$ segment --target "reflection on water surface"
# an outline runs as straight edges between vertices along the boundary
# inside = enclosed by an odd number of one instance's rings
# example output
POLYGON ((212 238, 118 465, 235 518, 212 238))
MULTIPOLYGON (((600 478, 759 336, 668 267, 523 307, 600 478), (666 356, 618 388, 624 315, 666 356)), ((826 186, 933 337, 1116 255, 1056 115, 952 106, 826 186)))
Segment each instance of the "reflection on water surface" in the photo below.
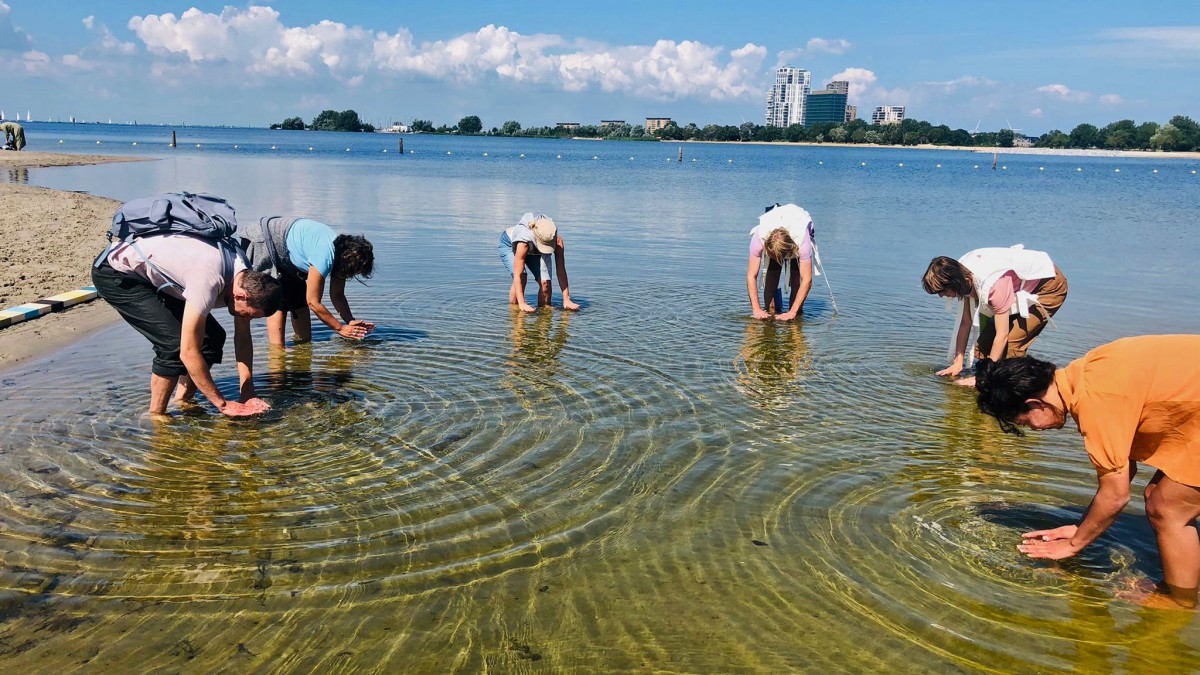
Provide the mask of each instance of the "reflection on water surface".
MULTIPOLYGON (((1170 308, 1150 305, 1162 270, 1183 270, 1195 255, 1193 187, 1165 171, 1155 179, 1096 171, 1058 176, 1052 159, 1011 159, 1005 176, 972 172, 970 155, 917 151, 688 147, 699 163, 629 162, 627 149, 584 143, 588 161, 573 160, 571 143, 430 138, 415 160, 179 156, 162 162, 30 173, 32 182, 127 197, 122 189, 206 189, 228 196, 243 215, 304 211, 373 240, 381 262, 370 285, 347 288, 354 308, 380 324, 371 339, 353 345, 318 329, 313 343, 271 354, 259 339, 258 388, 275 408, 256 422, 223 420, 206 407, 174 413, 164 424, 142 419, 149 349, 122 324, 47 360, 0 376, 0 612, 0 657, 10 668, 211 671, 860 671, 1190 670, 1199 660, 1200 632, 1193 614, 1150 611, 1118 599, 1158 575, 1154 541, 1137 502, 1087 554, 1065 564, 1031 563, 1015 550, 1020 532, 1076 516, 1094 490, 1080 440, 1068 432, 1006 439, 975 411, 970 394, 935 378, 952 319, 920 291, 919 277, 931 256, 1016 241, 1051 252, 1072 278, 1072 296, 1032 351, 1061 363, 1098 343, 1134 332, 1194 331, 1200 303, 1194 275, 1170 274, 1184 288, 1170 308), (814 291, 800 320, 785 325, 748 319, 743 293, 747 233, 763 204, 795 199, 813 213, 841 311, 814 291), (514 313, 493 247, 498 231, 526 210, 545 211, 571 231, 571 280, 587 300, 583 312, 514 313), (1129 263, 1120 270, 1094 262, 1118 245, 1129 263)), ((232 390, 237 377, 228 363, 217 372, 219 385, 232 390)))

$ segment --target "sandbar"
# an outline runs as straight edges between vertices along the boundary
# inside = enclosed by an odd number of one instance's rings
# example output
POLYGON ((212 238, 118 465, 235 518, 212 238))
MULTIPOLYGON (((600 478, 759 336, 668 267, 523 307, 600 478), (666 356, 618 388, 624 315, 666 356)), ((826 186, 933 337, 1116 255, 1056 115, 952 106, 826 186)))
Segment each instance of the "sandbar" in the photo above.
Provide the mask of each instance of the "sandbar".
MULTIPOLYGON (((82 193, 54 190, 20 184, 25 181, 22 171, 34 167, 74 166, 123 161, 145 161, 137 158, 38 152, 0 152, 0 172, 7 171, 9 183, 0 182, 0 310, 91 284, 90 265, 107 241, 105 237, 119 201, 82 193)), ((61 312, 26 321, 0 330, 0 371, 42 355, 50 353, 119 318, 116 312, 100 299, 61 312)))

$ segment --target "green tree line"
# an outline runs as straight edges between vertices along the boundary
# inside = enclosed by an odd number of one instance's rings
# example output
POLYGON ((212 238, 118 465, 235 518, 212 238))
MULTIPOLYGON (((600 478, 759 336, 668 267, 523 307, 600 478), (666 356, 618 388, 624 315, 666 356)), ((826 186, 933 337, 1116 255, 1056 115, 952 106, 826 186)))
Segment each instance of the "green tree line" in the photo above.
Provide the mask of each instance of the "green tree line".
MULTIPOLYGON (((479 115, 462 117, 455 126, 435 126, 430 120, 414 119, 410 126, 411 131, 423 133, 559 138, 571 137, 623 140, 801 142, 894 145, 915 145, 922 144, 975 147, 1013 147, 1017 138, 1011 129, 973 134, 965 130, 907 118, 898 124, 871 124, 861 120, 839 123, 774 127, 745 122, 738 126, 710 124, 701 127, 693 122, 681 127, 674 121, 649 134, 642 125, 625 124, 523 127, 517 120, 508 120, 486 132, 479 115)), ((1100 127, 1086 123, 1078 125, 1069 134, 1054 129, 1034 140, 1035 147, 1056 148, 1181 151, 1200 151, 1200 126, 1189 117, 1177 115, 1164 124, 1122 120, 1100 127)), ((325 110, 306 126, 299 117, 289 118, 270 128, 344 131, 374 131, 374 126, 361 122, 357 112, 325 110)))
POLYGON ((375 126, 362 122, 357 112, 353 110, 338 111, 326 110, 318 114, 307 126, 299 116, 287 118, 281 123, 270 124, 270 129, 334 131, 363 132, 375 132, 375 126))

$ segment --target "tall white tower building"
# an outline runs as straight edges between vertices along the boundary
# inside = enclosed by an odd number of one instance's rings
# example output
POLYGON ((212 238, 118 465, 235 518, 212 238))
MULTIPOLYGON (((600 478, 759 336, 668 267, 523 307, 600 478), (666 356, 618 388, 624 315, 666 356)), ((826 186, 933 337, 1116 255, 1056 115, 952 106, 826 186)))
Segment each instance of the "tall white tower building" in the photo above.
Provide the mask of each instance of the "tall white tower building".
POLYGON ((804 124, 806 99, 811 90, 811 73, 805 69, 787 66, 777 69, 775 83, 768 92, 765 120, 766 126, 785 127, 795 124, 804 124))

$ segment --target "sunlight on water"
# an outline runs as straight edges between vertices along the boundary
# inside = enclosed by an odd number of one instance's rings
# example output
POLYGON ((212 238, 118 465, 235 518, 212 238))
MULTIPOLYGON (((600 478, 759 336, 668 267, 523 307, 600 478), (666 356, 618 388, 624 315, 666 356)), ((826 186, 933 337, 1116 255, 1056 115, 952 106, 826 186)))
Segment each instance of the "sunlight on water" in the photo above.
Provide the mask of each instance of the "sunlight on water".
MULTIPOLYGON (((1077 519, 1095 487, 1081 442, 1072 432, 1006 438, 976 412, 970 393, 936 379, 952 318, 918 284, 929 257, 1017 241, 1052 252, 1071 280, 1071 297, 1032 351, 1060 363, 1126 333, 1196 331, 1196 190, 1171 161, 1151 186, 1127 171, 1071 173, 1079 160, 1010 158, 1005 176, 972 171, 969 153, 687 146, 691 163, 629 162, 625 144, 413 137, 414 157, 341 157, 346 143, 312 135, 313 156, 265 156, 284 136, 233 130, 241 153, 191 150, 157 163, 30 171, 31 183, 130 198, 133 190, 200 189, 228 196, 243 218, 301 211, 373 240, 378 257, 375 279, 347 289, 356 314, 381 325, 372 338, 353 345, 318 327, 314 343, 269 355, 258 325, 257 386, 275 409, 255 421, 227 421, 203 405, 160 422, 142 419, 150 349, 122 323, 47 360, 0 375, 0 609, 0 659, 13 668, 200 671, 875 671, 1187 671, 1200 661, 1200 628, 1191 613, 1162 613, 1122 600, 1160 575, 1154 539, 1137 501, 1108 534, 1076 559, 1059 564, 1029 562, 1015 548, 1022 532, 1077 519), (744 280, 749 230, 764 204, 790 199, 812 211, 829 277, 816 279, 801 321, 780 325, 749 319, 744 280), (504 305, 507 280, 494 251, 499 231, 527 209, 552 214, 566 242, 572 295, 584 309, 521 315, 504 305), (1167 304, 1157 290, 1166 279, 1181 291, 1167 304), (1117 249, 1123 264, 1102 262, 1117 249)), ((231 355, 215 374, 228 392, 236 383, 231 355)), ((191 140, 212 147, 233 137, 191 140)))

